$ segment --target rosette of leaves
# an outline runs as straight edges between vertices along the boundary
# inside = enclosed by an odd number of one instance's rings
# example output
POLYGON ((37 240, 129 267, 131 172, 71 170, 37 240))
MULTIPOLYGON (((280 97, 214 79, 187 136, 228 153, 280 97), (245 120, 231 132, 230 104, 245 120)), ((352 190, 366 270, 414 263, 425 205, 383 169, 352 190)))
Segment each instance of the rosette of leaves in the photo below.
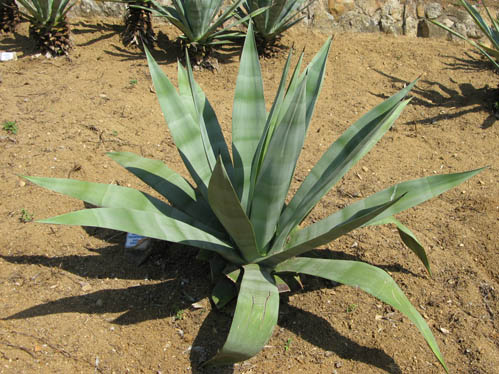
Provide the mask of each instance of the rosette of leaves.
POLYGON ((396 184, 339 210, 319 221, 306 226, 302 223, 316 204, 388 130, 410 100, 406 98, 415 81, 373 109, 356 122, 327 149, 290 200, 285 200, 323 81, 331 38, 301 73, 303 53, 291 72, 291 53, 287 60, 271 110, 266 112, 262 79, 254 36, 250 25, 243 49, 235 92, 232 120, 232 157, 214 111, 201 88, 195 81, 188 58, 186 67, 178 66, 178 92, 145 48, 149 67, 160 104, 174 141, 193 183, 161 162, 126 152, 113 152, 108 155, 163 196, 168 202, 131 188, 66 179, 27 177, 33 183, 82 200, 99 208, 81 210, 38 221, 43 223, 91 226, 123 231, 200 248, 200 258, 209 261, 215 283, 211 299, 219 309, 235 298, 236 304, 232 323, 225 345, 206 365, 228 364, 248 359, 258 353, 268 341, 278 318, 280 288, 286 288, 282 275, 300 273, 316 276, 362 289, 403 313, 419 330, 442 366, 446 367, 436 341, 425 321, 387 272, 372 265, 357 261, 335 260, 306 257, 309 252, 361 226, 391 223, 396 225, 403 240, 430 270, 425 251, 410 230, 394 218, 396 214, 438 195, 477 174, 480 170, 444 175, 437 175, 396 184))
POLYGON ((485 11, 490 21, 490 27, 476 8, 465 0, 458 0, 472 18, 475 23, 480 29, 490 42, 490 47, 481 42, 472 40, 453 29, 435 20, 431 20, 431 22, 444 29, 453 35, 464 40, 480 51, 481 53, 493 63, 496 69, 499 69, 499 16, 493 17, 483 1, 482 3, 485 11))
POLYGON ((301 13, 312 4, 316 0, 244 0, 238 12, 240 17, 245 16, 261 9, 266 8, 265 12, 252 17, 254 25, 256 39, 259 47, 264 49, 269 46, 275 44, 282 34, 282 33, 295 25, 306 17, 301 13))
MULTIPOLYGON (((165 18, 183 33, 179 38, 181 48, 187 47, 194 56, 194 60, 201 66, 207 59, 212 51, 213 47, 234 43, 243 39, 245 34, 234 28, 249 19, 249 15, 240 19, 232 19, 242 0, 236 0, 222 10, 224 0, 172 0, 173 6, 164 6, 160 4, 155 0, 152 0, 154 6, 153 13, 158 16, 165 18)), ((264 10, 259 10, 256 14, 264 10)))
POLYGON ((19 9, 15 1, 16 0, 0 0, 0 32, 6 32, 4 33, 14 32, 17 26, 20 22, 20 14, 19 9))
POLYGON ((73 7, 75 3, 70 3, 70 0, 18 0, 25 10, 22 13, 24 17, 28 19, 30 23, 29 32, 30 37, 34 40, 39 50, 44 54, 49 54, 53 56, 67 55, 72 46, 70 34, 70 28, 66 16, 69 10, 73 7))

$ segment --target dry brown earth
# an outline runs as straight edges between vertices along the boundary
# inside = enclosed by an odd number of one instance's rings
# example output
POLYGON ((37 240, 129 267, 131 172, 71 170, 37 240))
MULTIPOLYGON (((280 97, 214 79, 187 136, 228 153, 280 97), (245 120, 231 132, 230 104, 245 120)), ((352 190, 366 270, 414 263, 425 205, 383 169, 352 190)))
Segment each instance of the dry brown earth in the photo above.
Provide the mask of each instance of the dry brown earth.
MULTIPOLYGON (((113 19, 74 21, 75 48, 70 58, 33 58, 25 23, 16 36, 0 36, 0 50, 16 50, 20 59, 0 65, 0 122, 15 121, 19 128, 16 136, 0 129, 0 373, 328 373, 443 373, 418 332, 405 318, 361 291, 307 278, 304 290, 284 296, 277 329, 265 350, 251 360, 231 368, 202 371, 198 362, 214 353, 222 342, 230 322, 228 314, 213 311, 208 301, 210 285, 206 266, 196 260, 194 250, 173 246, 138 268, 123 253, 123 234, 101 230, 21 222, 22 209, 37 219, 83 208, 83 204, 24 182, 18 175, 68 177, 144 188, 139 181, 104 156, 106 151, 130 151, 164 161, 186 175, 160 112, 143 54, 122 48, 113 19), (194 301, 201 303, 199 310, 191 307, 194 301)), ((347 203, 400 181, 434 174, 462 171, 489 165, 487 170, 459 187, 398 217, 416 232, 427 249, 435 274, 431 280, 419 262, 401 243, 392 227, 360 229, 329 245, 323 253, 334 258, 357 259, 380 266, 390 272, 428 322, 453 373, 494 374, 499 366, 498 300, 499 278, 499 128, 491 108, 497 97, 499 78, 467 45, 445 41, 371 35, 338 34, 335 39, 322 92, 295 179, 302 179, 327 146, 363 113, 424 72, 410 105, 387 136, 331 191, 310 217, 317 220, 347 203)), ((233 94, 238 65, 238 53, 220 59, 218 72, 202 71, 195 74, 229 135, 233 94)), ((320 47, 327 36, 300 27, 284 37, 282 44, 305 48, 307 61, 320 47)), ((177 53, 167 44, 165 34, 172 40, 176 34, 169 26, 161 26, 156 57, 166 73, 175 81, 177 53)), ((261 61, 268 103, 273 97, 285 56, 261 61)))

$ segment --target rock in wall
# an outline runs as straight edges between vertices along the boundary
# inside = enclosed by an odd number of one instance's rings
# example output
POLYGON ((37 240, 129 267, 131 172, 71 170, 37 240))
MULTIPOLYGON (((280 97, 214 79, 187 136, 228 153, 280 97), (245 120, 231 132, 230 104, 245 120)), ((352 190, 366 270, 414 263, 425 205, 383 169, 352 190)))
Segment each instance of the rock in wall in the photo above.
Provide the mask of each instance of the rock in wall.
MULTIPOLYGON (((387 34, 426 37, 432 37, 453 39, 454 37, 444 30, 432 24, 429 20, 437 20, 467 37, 477 39, 482 38, 482 34, 464 8, 450 3, 430 2, 422 0, 316 0, 311 6, 304 11, 306 15, 304 22, 310 27, 330 32, 340 31, 359 32, 382 32, 387 34)), ((70 16, 87 17, 103 16, 112 17, 122 17, 124 5, 118 3, 99 0, 79 0, 70 12, 70 16)), ((497 9, 489 8, 496 15, 497 9)), ((169 0, 161 0, 162 4, 169 0)))

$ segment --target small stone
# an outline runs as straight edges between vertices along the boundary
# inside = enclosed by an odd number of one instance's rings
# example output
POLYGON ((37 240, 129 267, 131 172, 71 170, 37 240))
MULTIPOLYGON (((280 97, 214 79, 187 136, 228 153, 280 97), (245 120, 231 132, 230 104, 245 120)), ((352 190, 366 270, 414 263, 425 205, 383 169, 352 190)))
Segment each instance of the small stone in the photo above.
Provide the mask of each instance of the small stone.
POLYGON ((26 184, 27 183, 23 180, 21 180, 20 182, 19 180, 18 186, 20 187, 24 187, 26 184))
POLYGON ((450 332, 449 330, 443 327, 440 327, 439 330, 444 334, 449 334, 450 332))
POLYGON ((363 166, 362 169, 364 172, 368 172, 369 170, 367 167, 363 166))
POLYGON ((333 356, 334 353, 331 351, 326 351, 324 354, 325 357, 329 357, 333 356))
POLYGON ((439 17, 442 13, 442 11, 443 9, 441 4, 440 3, 432 2, 433 3, 429 3, 426 7, 426 17, 429 19, 435 19, 439 17))
POLYGON ((103 301, 102 299, 98 299, 96 302, 96 306, 98 307, 102 307, 103 305, 103 301))
POLYGON ((334 365, 335 367, 336 368, 341 368, 342 366, 342 364, 339 360, 337 363, 336 361, 334 365))

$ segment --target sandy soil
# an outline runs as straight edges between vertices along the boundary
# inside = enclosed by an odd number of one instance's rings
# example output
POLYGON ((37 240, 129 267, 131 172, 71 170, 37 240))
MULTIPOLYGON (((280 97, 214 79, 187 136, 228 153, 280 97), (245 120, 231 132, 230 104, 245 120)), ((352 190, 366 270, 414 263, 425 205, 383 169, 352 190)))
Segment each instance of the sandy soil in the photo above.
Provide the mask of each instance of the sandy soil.
MULTIPOLYGON (((207 265, 196 260, 194 249, 171 245, 139 266, 123 251, 124 234, 105 230, 55 226, 25 222, 83 208, 82 203, 24 182, 18 175, 65 177, 145 188, 140 182, 105 156, 105 151, 130 151, 161 160, 186 175, 160 112, 143 54, 121 47, 118 20, 75 21, 73 27, 75 46, 70 58, 34 58, 25 23, 16 35, 0 35, 0 50, 18 51, 19 60, 0 64, 0 122, 16 121, 17 135, 0 129, 0 373, 443 373, 421 336, 406 318, 361 291, 306 277, 305 288, 282 296, 283 300, 277 328, 267 347, 253 359, 233 367, 201 370, 198 363, 212 355, 223 342, 230 323, 230 312, 214 312, 208 300, 210 289, 207 265)), ((499 285, 499 161, 498 156, 499 128, 492 110, 499 78, 482 59, 462 43, 376 35, 339 34, 335 37, 323 88, 295 178, 300 181, 327 146, 362 114, 408 82, 425 73, 413 93, 414 99, 390 133, 332 190, 310 216, 313 221, 360 197, 366 196, 396 182, 432 174, 462 171, 489 165, 487 170, 455 189, 399 216, 418 236, 427 249, 435 276, 430 279, 421 264, 401 243, 392 226, 358 230, 322 249, 327 257, 363 260, 389 271, 430 325, 452 373, 491 374, 499 367, 498 299, 499 285)), ((220 57, 218 71, 202 71, 194 73, 215 109, 229 137, 231 109, 238 64, 238 51, 220 57)), ((154 53, 166 73, 175 81, 177 53, 167 41, 175 38, 175 31, 166 25, 157 28, 160 47, 154 53)), ((305 50, 308 61, 328 36, 299 27, 284 37, 283 44, 305 50)), ((285 55, 261 61, 268 104, 272 100, 284 61, 285 55)))

